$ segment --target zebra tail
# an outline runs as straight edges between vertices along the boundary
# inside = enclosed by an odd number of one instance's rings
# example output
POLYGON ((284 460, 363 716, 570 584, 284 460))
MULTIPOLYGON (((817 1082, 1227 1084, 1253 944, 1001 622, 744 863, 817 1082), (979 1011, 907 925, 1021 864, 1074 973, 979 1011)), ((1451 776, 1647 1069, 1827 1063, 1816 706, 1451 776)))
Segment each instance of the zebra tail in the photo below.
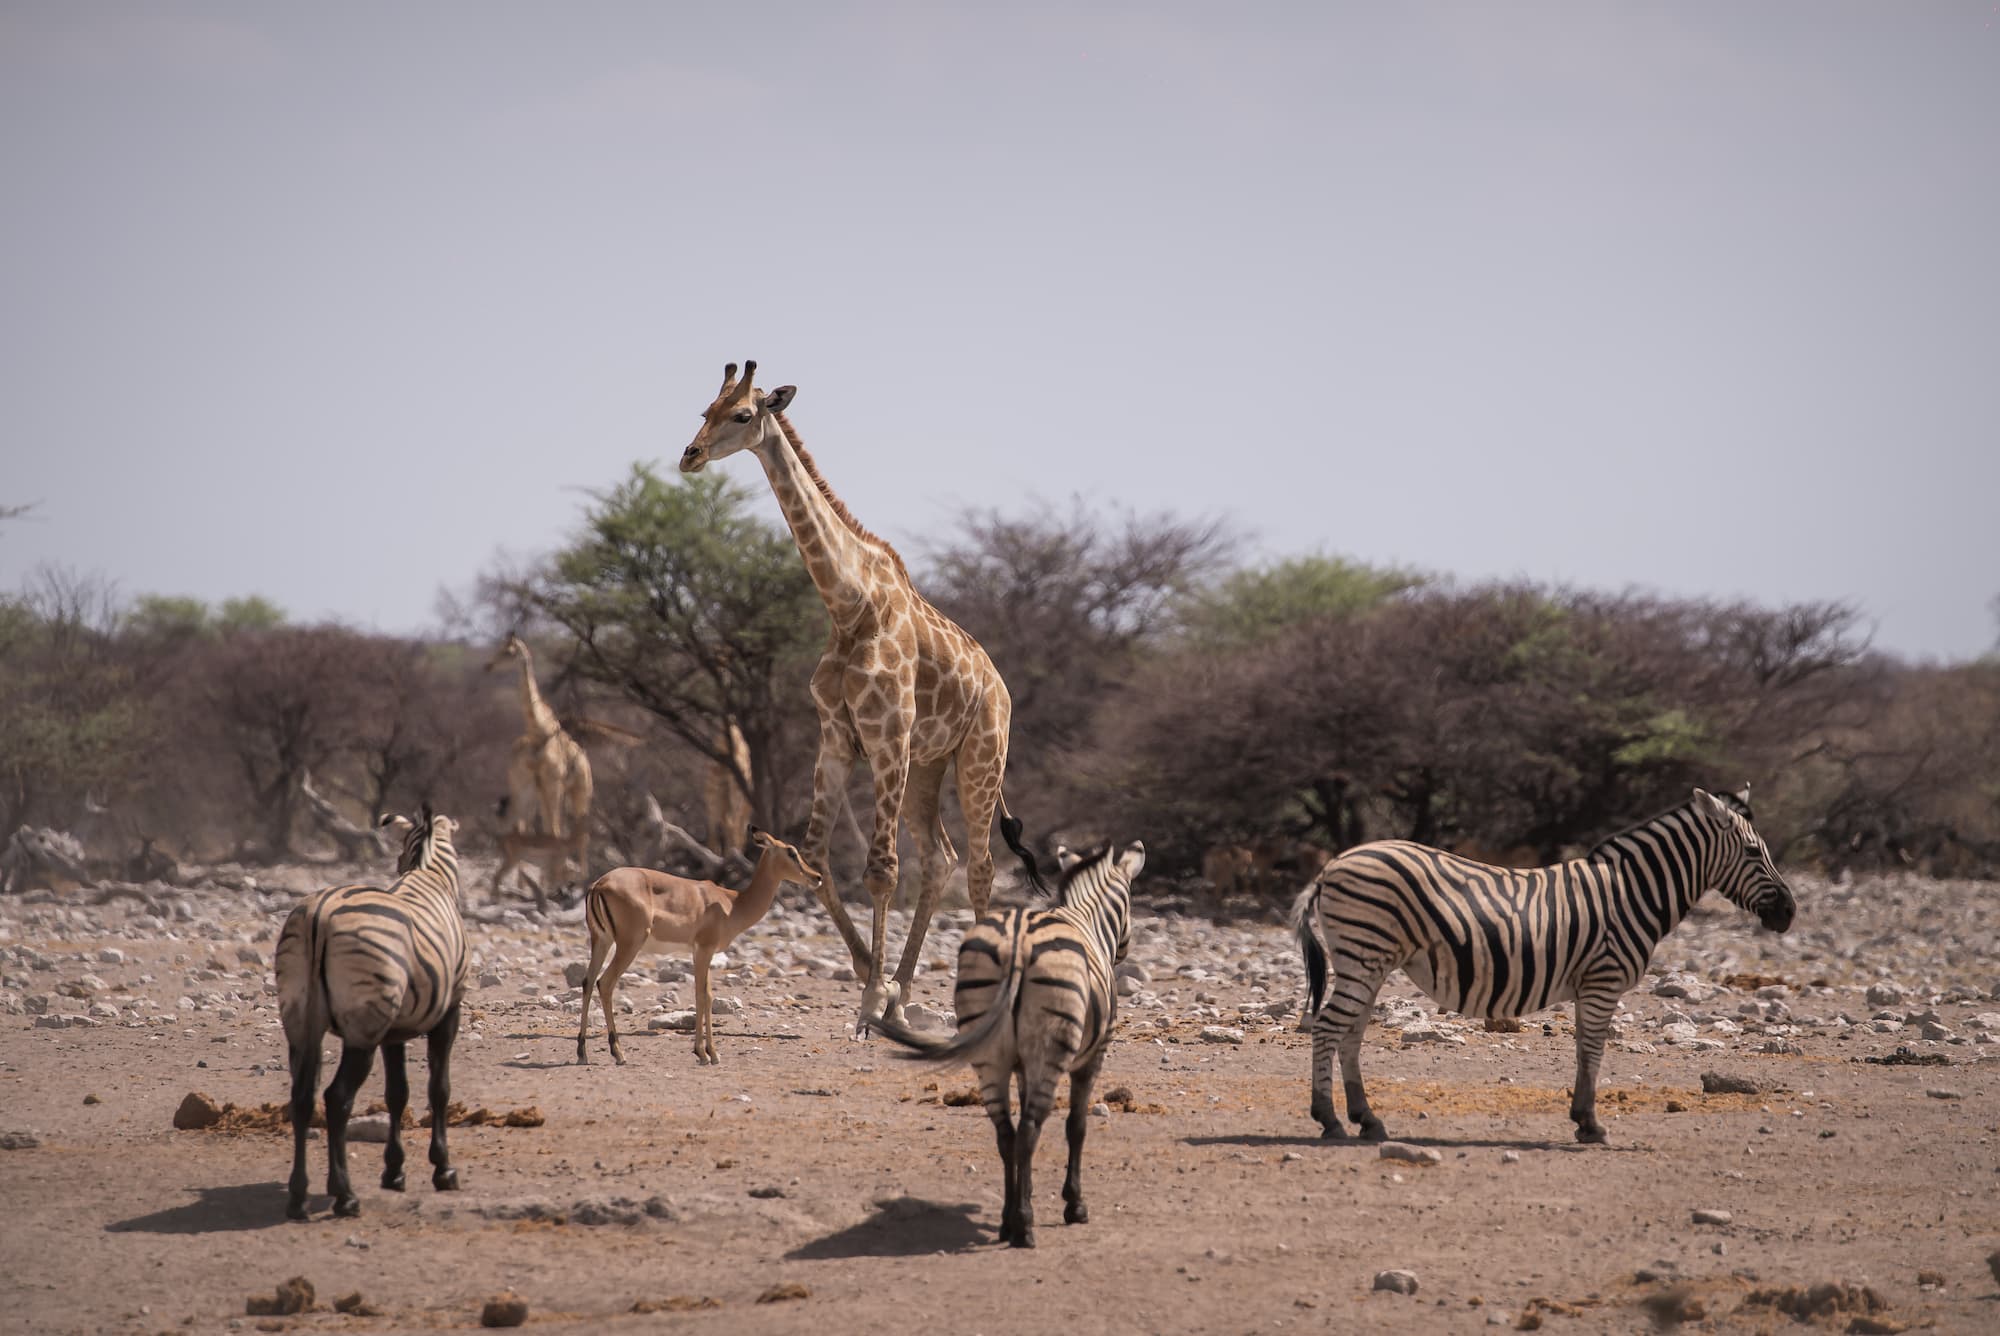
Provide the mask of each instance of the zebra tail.
POLYGON ((1303 954, 1308 981, 1308 1003, 1304 1017, 1307 1024, 1317 1014, 1325 998, 1328 980, 1329 964, 1326 950, 1313 926, 1317 915, 1320 881, 1316 878, 1295 901, 1292 917, 1293 926, 1303 954))
POLYGON ((974 1061, 1012 1017, 1020 976, 1019 969, 1010 969, 990 1007, 973 1025, 948 1038, 924 1035, 910 1030, 886 1015, 870 1023, 872 1028, 911 1051, 897 1054, 899 1058, 939 1067, 974 1061))

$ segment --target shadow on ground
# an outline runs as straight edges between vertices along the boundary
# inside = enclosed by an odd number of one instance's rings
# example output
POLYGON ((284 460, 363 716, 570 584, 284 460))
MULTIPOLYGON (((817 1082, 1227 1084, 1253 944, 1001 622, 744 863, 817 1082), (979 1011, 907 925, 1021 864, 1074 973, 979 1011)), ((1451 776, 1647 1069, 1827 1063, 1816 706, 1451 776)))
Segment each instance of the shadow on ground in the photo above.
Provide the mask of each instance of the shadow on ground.
POLYGON ((992 1240, 993 1232, 971 1218, 982 1209, 974 1203, 951 1205, 906 1196, 876 1201, 875 1214, 859 1223, 806 1244, 785 1255, 788 1260, 823 1260, 865 1257, 898 1257, 965 1252, 992 1240))
MULTIPOLYGON (((1459 1138, 1432 1136, 1391 1136, 1388 1140, 1401 1144, 1445 1150, 1495 1149, 1525 1151, 1556 1151, 1583 1154, 1638 1153, 1649 1149, 1643 1145, 1584 1145, 1576 1142, 1523 1139, 1459 1138)), ((1313 1147, 1327 1150, 1356 1149, 1378 1156, 1378 1143, 1365 1142, 1353 1137, 1342 1140, 1332 1140, 1313 1135, 1240 1134, 1236 1135, 1192 1136, 1182 1139, 1189 1146, 1282 1147, 1313 1147)))
POLYGON ((107 1225, 105 1231, 115 1233, 198 1234, 258 1229, 285 1224, 286 1187, 281 1181, 196 1189, 198 1200, 107 1225))

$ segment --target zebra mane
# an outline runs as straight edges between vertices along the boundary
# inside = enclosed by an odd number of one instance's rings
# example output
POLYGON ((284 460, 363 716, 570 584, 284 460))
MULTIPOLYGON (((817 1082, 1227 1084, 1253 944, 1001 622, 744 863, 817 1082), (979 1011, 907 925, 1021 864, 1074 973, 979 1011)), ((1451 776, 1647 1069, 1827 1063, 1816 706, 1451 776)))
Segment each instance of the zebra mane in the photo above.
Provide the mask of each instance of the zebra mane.
POLYGON ((1055 892, 1055 901, 1059 906, 1069 903, 1073 887, 1082 879, 1100 873, 1114 851, 1114 846, 1109 841, 1080 859, 1063 872, 1055 892))
MULTIPOLYGON (((1610 855, 1614 844, 1625 837, 1654 825, 1671 816, 1692 810, 1696 800, 1692 796, 1645 819, 1626 826, 1602 838, 1593 845, 1585 856, 1586 861, 1596 861, 1610 855)), ((1747 822, 1753 820, 1750 805, 1733 792, 1711 793, 1720 804, 1747 822)))

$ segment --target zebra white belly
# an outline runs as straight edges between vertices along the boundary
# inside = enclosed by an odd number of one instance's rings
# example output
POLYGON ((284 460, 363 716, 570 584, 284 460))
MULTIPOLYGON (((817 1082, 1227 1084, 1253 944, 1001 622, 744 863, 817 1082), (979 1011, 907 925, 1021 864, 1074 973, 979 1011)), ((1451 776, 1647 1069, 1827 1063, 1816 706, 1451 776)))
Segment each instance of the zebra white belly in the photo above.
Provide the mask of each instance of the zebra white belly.
POLYGON ((1570 979, 1537 980, 1533 996, 1522 998, 1511 988, 1498 999, 1472 1000, 1459 980, 1449 952, 1441 945, 1413 956, 1402 964, 1402 970, 1418 988, 1441 1007, 1475 1019, 1498 1019, 1511 1018, 1574 1000, 1575 990, 1570 979))

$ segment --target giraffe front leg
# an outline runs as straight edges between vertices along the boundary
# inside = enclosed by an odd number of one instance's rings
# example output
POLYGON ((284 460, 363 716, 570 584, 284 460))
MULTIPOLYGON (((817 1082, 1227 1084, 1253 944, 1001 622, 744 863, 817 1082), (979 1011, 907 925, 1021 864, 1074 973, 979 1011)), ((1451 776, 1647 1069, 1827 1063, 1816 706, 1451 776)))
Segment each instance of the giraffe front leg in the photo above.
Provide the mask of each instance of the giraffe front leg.
POLYGON ((1576 1139, 1583 1144, 1604 1144, 1608 1139, 1606 1130, 1595 1114, 1595 1093, 1604 1047, 1620 992, 1590 993, 1580 992, 1575 1003, 1576 1070, 1569 1116, 1576 1125, 1576 1139))
POLYGON ((865 881, 872 903, 870 968, 856 1030, 856 1038, 867 1038, 871 1022, 893 1006, 900 1013, 902 1001, 896 981, 884 978, 887 923, 899 876, 897 829, 909 776, 909 739, 906 727, 882 739, 869 757, 874 781, 874 824, 865 881))
MULTIPOLYGON (((844 806, 848 774, 857 753, 852 738, 843 728, 823 722, 814 775, 814 786, 808 828, 800 849, 806 861, 823 875, 815 893, 849 951, 856 976, 865 980, 872 972, 874 959, 847 911, 836 886, 829 857, 832 826, 844 806)), ((820 699, 818 674, 813 685, 815 701, 820 699)))
POLYGON ((895 974, 888 1014, 899 1023, 904 1020, 904 1008, 913 995, 914 975, 935 910, 957 861, 949 836, 942 823, 939 810, 944 763, 912 766, 906 793, 907 824, 920 856, 920 888, 901 959, 895 974))

